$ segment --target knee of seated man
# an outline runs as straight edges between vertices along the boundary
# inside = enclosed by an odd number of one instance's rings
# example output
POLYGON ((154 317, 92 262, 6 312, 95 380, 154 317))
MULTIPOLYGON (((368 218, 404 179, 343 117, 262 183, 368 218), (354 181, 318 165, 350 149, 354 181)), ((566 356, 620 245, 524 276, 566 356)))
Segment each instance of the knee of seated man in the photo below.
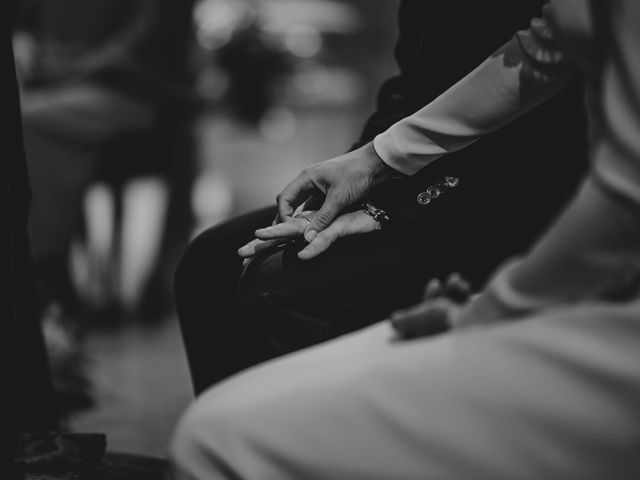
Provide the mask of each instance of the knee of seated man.
POLYGON ((203 294, 204 286, 207 283, 208 267, 209 262, 207 258, 207 242, 200 236, 191 242, 180 258, 173 275, 173 283, 174 297, 180 318, 181 309, 189 308, 193 300, 194 296, 200 296, 203 294))
POLYGON ((250 302, 267 294, 273 294, 277 292, 287 292, 291 291, 291 286, 287 281, 287 277, 284 271, 283 260, 284 250, 280 248, 275 250, 259 254, 255 257, 249 260, 244 269, 239 284, 238 295, 238 299, 243 302, 250 302))
POLYGON ((174 274, 174 287, 178 302, 185 296, 194 294, 199 290, 205 291, 209 294, 220 290, 224 291, 236 289, 234 285, 240 273, 242 260, 236 254, 236 250, 243 238, 242 229, 251 232, 254 226, 249 224, 243 225, 234 219, 219 226, 212 227, 198 235, 188 246, 180 259, 174 274))
POLYGON ((224 291, 231 289, 235 290, 235 283, 241 271, 242 260, 237 254, 238 248, 253 238, 255 229, 263 226, 268 219, 273 217, 274 208, 263 208, 235 218, 210 228, 200 234, 190 243, 179 262, 174 278, 174 283, 177 293, 186 292, 199 284, 207 284, 209 288, 226 287, 224 291))
POLYGON ((184 291, 190 289, 194 283, 200 281, 202 273, 206 271, 211 262, 211 258, 212 254, 218 251, 218 243, 216 239, 215 229, 209 229, 199 235, 191 241, 182 255, 175 270, 174 277, 174 287, 178 295, 184 291))

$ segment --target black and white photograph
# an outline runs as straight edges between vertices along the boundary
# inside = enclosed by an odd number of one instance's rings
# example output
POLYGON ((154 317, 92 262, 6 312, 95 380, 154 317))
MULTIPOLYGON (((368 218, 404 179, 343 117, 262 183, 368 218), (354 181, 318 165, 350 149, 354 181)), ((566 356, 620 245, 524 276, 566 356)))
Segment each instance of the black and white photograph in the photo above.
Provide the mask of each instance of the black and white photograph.
POLYGON ((0 479, 27 480, 640 480, 640 3, 636 0, 53 0, 0 0, 0 200, 2 283, 0 321, 3 453, 0 479))

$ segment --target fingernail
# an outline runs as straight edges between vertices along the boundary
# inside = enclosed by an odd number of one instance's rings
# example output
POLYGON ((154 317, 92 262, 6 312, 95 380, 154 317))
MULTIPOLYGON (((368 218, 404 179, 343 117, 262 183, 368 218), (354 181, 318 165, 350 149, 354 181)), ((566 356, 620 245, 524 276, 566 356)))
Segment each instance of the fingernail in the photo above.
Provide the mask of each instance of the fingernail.
POLYGON ((314 230, 309 230, 305 232, 305 238, 309 243, 313 241, 313 240, 317 235, 318 232, 314 230))
POLYGON ((425 289, 425 295, 428 296, 437 296, 441 288, 441 284, 439 280, 434 278, 429 281, 428 282, 425 289))

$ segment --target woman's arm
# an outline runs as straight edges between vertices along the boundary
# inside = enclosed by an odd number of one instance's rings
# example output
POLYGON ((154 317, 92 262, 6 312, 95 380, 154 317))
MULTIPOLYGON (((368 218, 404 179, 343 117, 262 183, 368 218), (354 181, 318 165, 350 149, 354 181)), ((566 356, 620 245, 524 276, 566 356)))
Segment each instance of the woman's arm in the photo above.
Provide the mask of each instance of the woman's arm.
POLYGON ((545 100, 562 88, 576 72, 575 66, 568 62, 556 45, 547 18, 532 20, 530 29, 518 33, 506 44, 464 78, 429 104, 414 114, 400 121, 375 138, 374 145, 377 153, 389 166, 407 175, 412 175, 432 161, 447 153, 461 149, 483 136, 503 126, 545 100))
POLYGON ((591 121, 595 128, 593 146, 592 171, 575 198, 548 232, 525 258, 511 263, 500 270, 485 290, 458 318, 458 323, 465 325, 492 321, 499 318, 515 316, 551 305, 592 299, 610 293, 612 288, 635 276, 640 270, 640 29, 640 4, 634 0, 615 0, 607 9, 610 15, 607 31, 609 39, 599 71, 591 86, 591 121))

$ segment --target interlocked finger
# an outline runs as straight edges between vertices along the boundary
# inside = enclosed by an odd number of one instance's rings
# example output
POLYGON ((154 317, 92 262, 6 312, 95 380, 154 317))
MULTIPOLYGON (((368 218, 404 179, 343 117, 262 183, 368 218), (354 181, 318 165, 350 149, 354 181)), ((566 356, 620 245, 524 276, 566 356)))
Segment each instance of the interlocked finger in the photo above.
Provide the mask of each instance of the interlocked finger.
POLYGON ((298 257, 303 260, 308 260, 320 254, 328 249, 340 236, 339 226, 332 225, 328 228, 317 235, 304 249, 299 252, 298 257))
POLYGON ((255 239, 250 242, 242 247, 238 251, 238 255, 244 258, 252 257, 258 254, 267 250, 273 249, 283 244, 283 240, 279 238, 278 239, 266 240, 255 239))
POLYGON ((288 219, 288 220, 269 227, 256 230, 255 234, 257 238, 264 240, 279 238, 285 238, 298 237, 303 234, 305 229, 310 223, 309 219, 305 214, 297 217, 288 219))

